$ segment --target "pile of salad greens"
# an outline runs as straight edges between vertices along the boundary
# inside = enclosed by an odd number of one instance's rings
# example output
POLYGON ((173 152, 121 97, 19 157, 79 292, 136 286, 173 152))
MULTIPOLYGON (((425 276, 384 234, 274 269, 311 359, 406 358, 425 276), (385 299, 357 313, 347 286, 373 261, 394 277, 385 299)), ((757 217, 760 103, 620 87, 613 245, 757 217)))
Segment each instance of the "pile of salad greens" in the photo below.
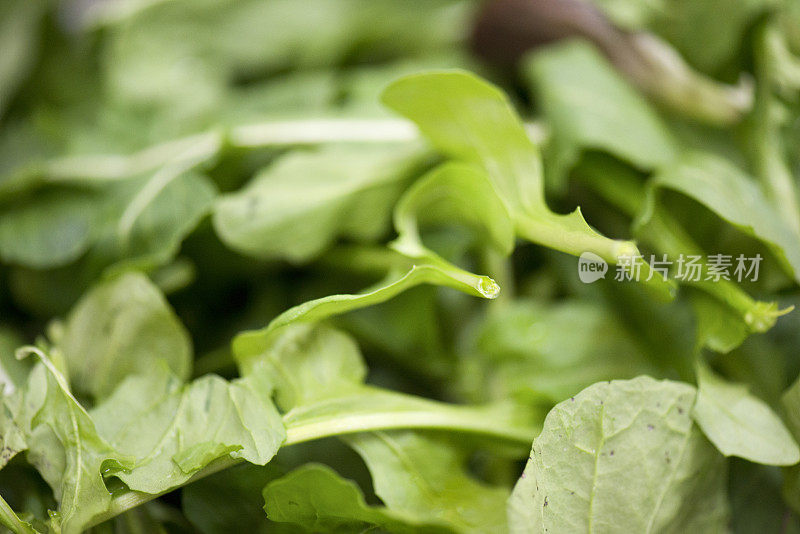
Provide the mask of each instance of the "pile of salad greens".
POLYGON ((492 0, 2 0, 0 15, 0 529, 18 534, 238 532, 541 533, 800 533, 800 312, 800 140, 800 3, 796 0, 492 0), (690 256, 699 276, 686 276, 690 256))

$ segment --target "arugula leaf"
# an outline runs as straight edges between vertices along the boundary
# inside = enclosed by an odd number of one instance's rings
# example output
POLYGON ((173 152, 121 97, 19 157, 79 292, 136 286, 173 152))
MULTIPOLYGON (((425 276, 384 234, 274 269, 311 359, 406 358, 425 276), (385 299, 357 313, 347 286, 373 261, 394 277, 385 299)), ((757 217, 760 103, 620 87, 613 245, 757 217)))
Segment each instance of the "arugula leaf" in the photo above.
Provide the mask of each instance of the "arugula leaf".
POLYGON ((287 310, 274 319, 263 329, 239 334, 233 341, 233 351, 238 356, 249 354, 258 354, 268 347, 271 339, 279 330, 294 323, 320 321, 329 317, 383 302, 410 288, 423 284, 433 284, 451 287, 473 295, 491 299, 499 295, 499 286, 489 277, 476 275, 460 269, 435 256, 426 256, 422 263, 412 265, 409 271, 401 276, 391 275, 386 280, 359 294, 346 294, 324 297, 301 304, 287 310))
POLYGON ((287 430, 287 440, 298 443, 325 436, 338 435, 368 430, 376 425, 381 428, 451 428, 478 435, 492 436, 510 444, 525 440, 533 431, 531 424, 536 418, 528 410, 499 405, 477 406, 456 406, 370 386, 363 383, 366 371, 359 348, 348 336, 330 327, 296 323, 283 329, 265 346, 257 349, 255 345, 235 354, 243 375, 257 384, 264 382, 274 386, 276 403, 285 413, 283 420, 287 430))
MULTIPOLYGON (((382 100, 387 106, 414 121, 436 149, 451 158, 481 166, 487 173, 495 190, 512 218, 517 234, 535 243, 577 256, 587 251, 592 252, 609 262, 616 263, 620 257, 636 257, 639 251, 632 242, 611 240, 599 234, 586 223, 579 209, 566 216, 553 213, 545 204, 540 155, 506 97, 499 89, 467 72, 454 70, 450 71, 436 71, 404 77, 391 84, 383 93, 382 100)), ((651 285, 666 298, 671 298, 671 286, 656 276, 651 285)))
POLYGON ((699 347, 706 347, 719 353, 728 353, 741 345, 751 332, 749 327, 742 316, 735 314, 730 308, 702 293, 695 293, 690 295, 690 300, 697 318, 697 342, 699 347))
POLYGON ((0 523, 9 529, 15 534, 37 534, 37 532, 29 523, 22 520, 17 516, 5 500, 0 496, 0 523))
POLYGON ((349 393, 357 389, 365 379, 367 370, 357 345, 348 335, 331 327, 302 323, 288 327, 268 346, 259 351, 252 350, 235 354, 243 376, 266 374, 274 385, 276 403, 282 410, 287 411, 298 405, 309 404, 318 400, 349 393))
POLYGON ((278 413, 265 391, 257 389, 250 380, 242 379, 228 382, 214 375, 208 375, 185 385, 163 367, 156 367, 152 374, 128 377, 109 398, 91 412, 100 433, 122 452, 136 458, 136 464, 128 471, 114 474, 131 489, 154 494, 162 493, 188 481, 194 473, 221 457, 240 458, 259 465, 265 465, 275 454, 285 438, 285 432, 278 413))
POLYGON ((27 449, 25 437, 21 429, 16 426, 14 411, 19 411, 18 406, 12 411, 12 404, 16 404, 20 401, 18 397, 9 398, 4 396, 0 396, 0 469, 6 465, 15 455, 27 449))
POLYGON ((716 74, 733 60, 738 60, 737 52, 741 52, 743 38, 749 26, 778 3, 774 0, 745 0, 732 5, 719 0, 673 0, 669 2, 662 0, 593 0, 615 23, 635 32, 642 32, 649 29, 668 40, 689 63, 707 73, 716 74), (726 17, 714 17, 721 9, 726 9, 726 17), (705 26, 698 23, 703 20, 710 21, 705 26))
POLYGON ((95 516, 106 511, 111 504, 111 496, 104 483, 104 476, 119 474, 132 467, 132 460, 125 454, 117 450, 99 434, 94 421, 72 395, 64 377, 56 368, 45 353, 33 346, 20 349, 20 355, 33 354, 41 360, 34 368, 23 391, 19 411, 15 419, 24 434, 28 445, 27 458, 51 487, 59 504, 58 512, 51 520, 65 534, 81 532, 95 516))
POLYGON ((774 0, 745 0, 732 5, 720 0, 703 0, 697 1, 682 0, 671 3, 669 16, 662 10, 656 10, 651 26, 672 43, 690 62, 706 72, 715 72, 728 62, 738 49, 748 26, 766 11, 777 4, 774 0), (698 26, 699 20, 711 20, 713 24, 706 26, 698 26), (715 17, 721 8, 726 10, 726 17, 715 17))
POLYGON ((67 317, 55 344, 63 354, 76 390, 90 394, 97 398, 103 398, 111 394, 118 384, 130 375, 147 371, 159 362, 164 362, 181 380, 190 376, 192 361, 192 348, 190 336, 159 290, 143 274, 130 272, 98 284, 82 297, 67 317))
POLYGON ((114 225, 110 224, 97 245, 97 254, 108 263, 117 262, 117 269, 132 266, 148 269, 165 264, 176 255, 184 238, 191 233, 210 211, 217 192, 216 187, 208 178, 196 172, 184 172, 184 168, 193 166, 197 163, 191 159, 188 163, 180 160, 159 169, 153 176, 127 191, 120 187, 120 192, 114 195, 111 207, 120 214, 114 225))
POLYGON ((518 299, 489 315, 477 330, 475 343, 484 363, 480 372, 474 367, 463 368, 464 381, 475 381, 477 375, 483 378, 480 389, 482 394, 497 398, 515 398, 533 402, 537 401, 556 402, 575 394, 593 383, 620 377, 633 377, 640 374, 657 372, 657 368, 643 357, 635 339, 628 335, 620 322, 609 316, 609 311, 602 306, 576 301, 564 301, 548 306, 529 300, 518 299))
POLYGON ((463 39, 461 30, 471 11, 471 4, 462 0, 415 0, 403 10, 390 0, 357 0, 331 3, 327 0, 311 0, 307 10, 298 11, 292 1, 197 2, 181 0, 132 10, 125 16, 125 6, 100 6, 91 25, 100 26, 107 35, 104 52, 108 90, 129 113, 146 111, 154 119, 144 124, 152 129, 152 122, 162 123, 165 130, 180 135, 185 130, 207 122, 219 109, 237 96, 237 81, 240 77, 261 78, 287 72, 307 72, 314 69, 337 67, 349 62, 362 63, 375 58, 412 57, 448 48, 463 39), (196 61, 179 72, 173 71, 174 64, 187 56, 196 61), (193 39, 175 41, 177 34, 193 35, 193 39), (119 20, 116 10, 122 11, 122 23, 109 24, 119 20), (313 31, 315 39, 306 38, 313 31), (111 12, 103 15, 103 7, 111 12))
POLYGON ((783 423, 767 404, 750 394, 744 385, 728 383, 716 375, 703 363, 698 363, 697 369, 698 381, 698 393, 692 416, 708 438, 724 456, 738 456, 754 462, 770 465, 792 465, 800 462, 800 449, 783 423))
POLYGON ((513 217, 524 210, 544 209, 542 188, 541 165, 538 150, 530 140, 523 126, 504 94, 494 86, 465 71, 435 71, 403 77, 395 81, 385 89, 381 99, 385 105, 415 122, 427 139, 442 153, 452 158, 474 164, 485 168, 497 193, 513 217))
POLYGON ((557 405, 547 416, 542 433, 535 439, 526 468, 515 488, 508 507, 511 532, 621 530, 635 532, 726 532, 728 511, 725 497, 726 473, 723 459, 692 422, 691 411, 696 395, 695 389, 687 384, 640 377, 632 380, 594 384, 574 397, 557 405))
POLYGON ((363 385, 365 370, 356 346, 347 336, 327 327, 296 324, 283 329, 272 345, 259 352, 241 353, 237 355, 244 374, 254 380, 264 379, 274 384, 278 405, 284 410, 288 441, 295 443, 327 435, 340 435, 363 456, 372 473, 378 496, 382 498, 390 510, 420 515, 422 522, 427 517, 443 517, 459 531, 481 531, 480 525, 500 525, 503 519, 500 504, 507 496, 503 489, 485 489, 461 472, 464 456, 456 452, 445 442, 408 433, 352 434, 370 429, 370 422, 379 422, 383 428, 425 427, 438 428, 458 427, 466 431, 508 439, 511 429, 518 424, 520 437, 530 435, 523 414, 511 414, 499 407, 476 408, 451 406, 363 385), (414 484, 402 484, 409 493, 404 497, 392 487, 397 476, 414 484), (398 450, 404 450, 414 459, 394 458, 391 466, 386 464, 398 450), (402 467, 415 464, 419 466, 412 470, 402 467), (426 499, 434 499, 432 503, 422 504, 426 499))
POLYGON ((88 251, 104 266, 122 259, 149 267, 166 262, 176 253, 182 239, 192 231, 209 209, 217 191, 207 178, 188 170, 198 162, 193 154, 175 159, 149 175, 119 180, 111 177, 105 183, 84 185, 68 186, 58 183, 28 194, 25 200, 0 205, 0 257, 9 262, 41 269, 62 266, 76 260, 88 251))
MULTIPOLYGON (((683 255, 703 256, 703 250, 683 228, 680 222, 648 191, 638 175, 630 169, 608 159, 591 157, 577 168, 579 175, 585 183, 633 219, 633 231, 642 242, 667 255, 674 262, 683 255)), ((708 298, 698 292, 691 292, 689 296, 698 320, 697 333, 699 346, 707 346, 713 350, 727 353, 739 346, 750 333, 768 331, 782 313, 778 309, 777 303, 753 300, 735 281, 729 280, 710 281, 702 280, 681 280, 682 285, 698 289, 714 299, 708 298)), ((702 262, 703 268, 707 270, 707 262, 702 262)))
POLYGON ((653 187, 672 189, 699 202, 745 233, 755 237, 771 247, 787 272, 796 280, 800 280, 800 238, 788 227, 783 224, 780 217, 751 178, 738 168, 727 161, 710 153, 695 152, 686 154, 672 165, 663 169, 652 178, 653 187))
POLYGON ((339 236, 363 242, 377 240, 386 230, 386 215, 407 183, 411 173, 421 165, 423 154, 414 146, 340 146, 336 145, 309 152, 293 152, 260 173, 243 189, 220 198, 215 209, 214 220, 215 228, 223 241, 237 251, 260 258, 284 258, 294 262, 305 262, 317 256, 339 236))
POLYGON ((431 253, 421 243, 418 227, 422 224, 440 224, 462 222, 480 232, 486 241, 504 255, 510 254, 514 247, 514 231, 513 224, 502 201, 495 192, 488 176, 480 167, 452 162, 448 162, 437 167, 416 181, 404 194, 396 205, 394 213, 394 224, 399 236, 390 246, 411 257, 424 256, 431 253), (475 206, 481 206, 481 210, 474 210, 475 206))
POLYGON ((98 195, 91 191, 52 190, 39 193, 32 202, 17 204, 3 210, 3 215, 0 219, 0 256, 5 262, 18 263, 43 268, 65 264, 76 259, 90 246, 98 215, 95 207, 98 195), (46 227, 42 221, 48 221, 46 227))
POLYGON ((421 528, 426 532, 450 532, 450 530, 435 524, 421 524, 413 515, 400 513, 381 507, 367 505, 363 494, 354 482, 341 478, 332 468, 319 464, 307 464, 268 484, 263 491, 267 516, 273 521, 294 524, 306 532, 351 532, 377 528, 386 531, 400 533, 418 532, 421 528))
POLYGON ((776 320, 800 300, 800 203, 796 188, 800 134, 800 7, 782 0, 635 0, 406 0, 312 0, 301 9, 292 0, 142 0, 71 2, 6 0, 0 8, 0 525, 0 531, 65 533, 382 531, 397 532, 714 532, 797 531, 800 517, 800 385, 788 388, 781 415, 772 407, 798 369, 796 319, 776 320), (575 277, 576 257, 587 251, 617 265, 644 252, 673 261, 686 254, 768 255, 757 282, 660 280, 631 284, 575 277), (15 360, 14 348, 36 338, 35 358, 15 360), (699 381, 698 387, 643 377, 621 381, 640 374, 699 381), (713 350, 715 375, 701 363, 705 348, 713 350), (518 464, 533 440, 533 451, 520 481, 518 464), (684 298, 669 300, 680 283, 684 298))
POLYGON ((547 148, 552 151, 548 180, 561 181, 563 175, 576 163, 582 150, 601 150, 612 154, 644 170, 653 170, 673 160, 678 152, 676 141, 642 95, 634 90, 590 44, 582 42, 571 42, 550 47, 534 54, 526 64, 525 72, 536 88, 537 99, 552 130, 552 140, 547 148))
POLYGON ((411 431, 396 431, 358 434, 344 438, 364 459, 372 475, 375 492, 390 510, 429 521, 433 519, 443 523, 456 532, 503 532, 506 524, 503 506, 509 494, 505 488, 488 486, 467 475, 465 470, 466 454, 455 445, 444 438, 411 431))

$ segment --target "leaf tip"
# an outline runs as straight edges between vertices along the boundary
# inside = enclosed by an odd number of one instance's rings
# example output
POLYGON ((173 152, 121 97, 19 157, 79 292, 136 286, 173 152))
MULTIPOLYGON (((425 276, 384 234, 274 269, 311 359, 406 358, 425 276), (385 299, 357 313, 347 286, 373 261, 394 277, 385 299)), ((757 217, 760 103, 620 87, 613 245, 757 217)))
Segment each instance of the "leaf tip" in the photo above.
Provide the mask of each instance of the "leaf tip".
POLYGON ((495 299, 499 296, 501 289, 499 285, 492 279, 484 276, 480 278, 477 288, 483 297, 490 299, 495 299))

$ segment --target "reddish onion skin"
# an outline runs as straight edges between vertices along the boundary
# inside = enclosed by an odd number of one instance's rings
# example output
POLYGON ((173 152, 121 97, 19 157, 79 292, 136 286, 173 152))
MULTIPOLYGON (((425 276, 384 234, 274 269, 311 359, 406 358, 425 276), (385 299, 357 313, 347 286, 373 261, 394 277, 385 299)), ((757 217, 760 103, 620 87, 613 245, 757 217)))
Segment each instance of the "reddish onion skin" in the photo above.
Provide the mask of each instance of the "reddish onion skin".
POLYGON ((617 27, 594 5, 584 0, 489 0, 479 10, 472 29, 470 45, 475 55, 492 65, 511 70, 527 52, 537 47, 563 39, 582 38, 591 41, 629 81, 660 104, 696 119, 719 125, 727 125, 739 121, 752 104, 752 89, 746 82, 735 86, 728 86, 694 73, 677 53, 654 35, 644 32, 629 32, 617 27))
MULTIPOLYGON (((626 47, 626 34, 618 29, 595 7, 580 0, 494 0, 485 3, 479 11, 473 29, 470 42, 473 53, 491 63, 508 66, 515 64, 528 50, 561 39, 573 37, 583 37, 595 42, 615 63, 626 47)), ((629 55, 635 52, 628 50, 629 55)))

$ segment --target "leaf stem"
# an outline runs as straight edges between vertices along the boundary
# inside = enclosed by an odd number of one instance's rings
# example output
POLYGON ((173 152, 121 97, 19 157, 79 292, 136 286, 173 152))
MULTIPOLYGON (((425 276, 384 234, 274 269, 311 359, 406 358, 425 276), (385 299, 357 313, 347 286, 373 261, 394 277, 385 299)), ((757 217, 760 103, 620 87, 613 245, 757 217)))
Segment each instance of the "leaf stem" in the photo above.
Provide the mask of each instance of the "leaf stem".
MULTIPOLYGON (((404 119, 315 118, 265 122, 237 126, 222 132, 218 129, 156 144, 131 154, 105 154, 70 156, 56 158, 45 163, 43 169, 44 179, 51 182, 90 181, 99 182, 121 180, 135 175, 154 171, 176 160, 176 154, 187 154, 180 161, 194 161, 201 163, 212 158, 223 147, 222 139, 230 147, 245 149, 253 149, 278 146, 311 145, 338 142, 372 143, 409 142, 422 139, 414 124, 404 119)), ((542 142, 547 134, 540 124, 533 122, 525 125, 529 135, 534 142, 542 142)))
POLYGON ((5 500, 0 495, 0 524, 5 526, 16 534, 38 534, 29 523, 21 520, 14 512, 5 500))
POLYGON ((479 434, 514 443, 520 443, 528 447, 536 431, 530 428, 510 428, 503 425, 479 412, 462 409, 449 413, 420 409, 403 411, 390 410, 341 416, 336 414, 305 419, 301 416, 291 419, 286 418, 287 426, 287 436, 286 445, 297 444, 321 438, 353 433, 407 428, 430 429, 440 429, 475 434, 479 434))

